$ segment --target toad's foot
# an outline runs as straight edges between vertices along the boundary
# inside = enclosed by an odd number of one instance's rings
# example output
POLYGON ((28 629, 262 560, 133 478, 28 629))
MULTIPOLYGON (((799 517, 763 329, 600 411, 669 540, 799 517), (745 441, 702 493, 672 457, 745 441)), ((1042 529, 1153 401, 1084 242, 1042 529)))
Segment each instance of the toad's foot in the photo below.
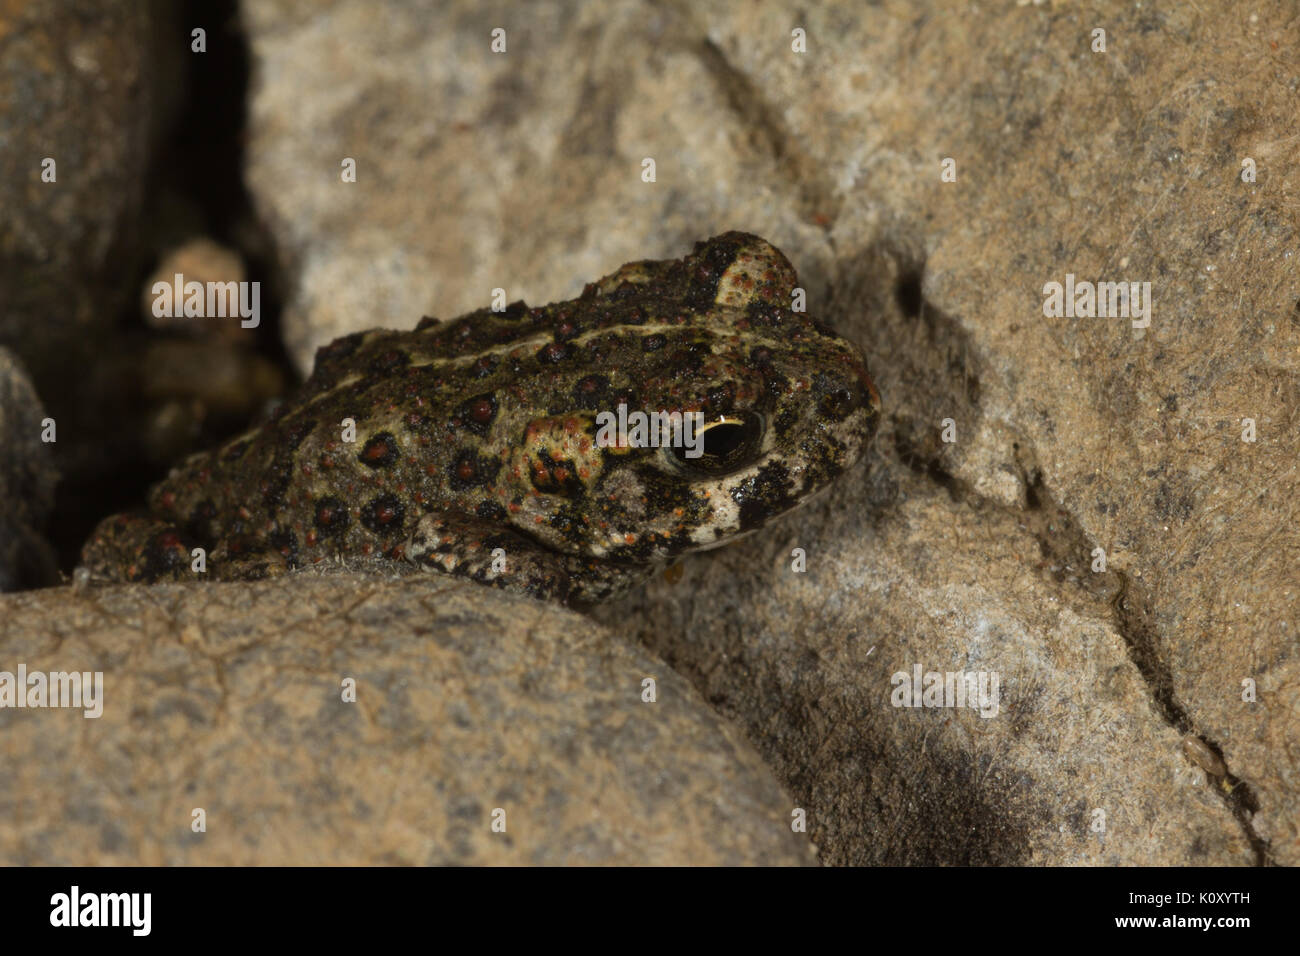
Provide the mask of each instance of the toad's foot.
POLYGON ((578 606, 594 603, 626 591, 652 572, 587 557, 558 553, 498 523, 442 513, 424 514, 411 537, 402 547, 405 557, 423 567, 471 579, 480 583, 578 606))

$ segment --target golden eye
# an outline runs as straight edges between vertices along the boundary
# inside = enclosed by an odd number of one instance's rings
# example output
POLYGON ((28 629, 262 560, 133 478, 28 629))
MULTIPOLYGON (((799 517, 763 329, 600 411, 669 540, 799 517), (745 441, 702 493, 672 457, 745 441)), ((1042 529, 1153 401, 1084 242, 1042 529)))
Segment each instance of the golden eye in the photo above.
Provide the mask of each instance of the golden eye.
POLYGON ((725 474, 743 467, 756 455, 763 432, 763 423, 760 416, 748 413, 737 415, 725 415, 704 424, 696 434, 695 448, 701 453, 696 457, 690 457, 691 446, 675 446, 669 450, 675 462, 685 471, 713 476, 725 474))

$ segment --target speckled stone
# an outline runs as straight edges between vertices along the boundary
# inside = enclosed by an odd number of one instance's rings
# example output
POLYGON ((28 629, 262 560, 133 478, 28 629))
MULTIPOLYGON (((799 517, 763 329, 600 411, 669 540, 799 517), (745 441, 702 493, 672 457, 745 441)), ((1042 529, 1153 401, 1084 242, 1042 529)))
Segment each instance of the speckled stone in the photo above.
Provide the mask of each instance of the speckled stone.
POLYGON ((0 670, 89 670, 104 674, 103 716, 92 720, 70 710, 0 709, 0 860, 7 864, 803 864, 816 860, 806 836, 791 832, 792 805, 751 747, 669 668, 578 615, 543 603, 417 572, 407 578, 305 575, 254 585, 193 585, 29 592, 0 599, 0 670), (206 833, 190 829, 195 807, 206 812, 206 833), (642 702, 645 678, 657 681, 655 703, 642 702), (345 680, 355 680, 356 703, 342 701, 345 680), (505 832, 493 832, 493 813, 505 810, 505 832))
POLYGON ((56 4, 15 4, 0 11, 0 144, 0 210, 0 344, 10 344, 27 362, 41 387, 57 362, 66 362, 79 343, 104 331, 115 319, 114 305, 133 292, 116 271, 128 263, 142 196, 155 97, 147 78, 151 65, 152 19, 149 5, 125 0, 70 0, 56 4), (55 160, 56 182, 42 181, 43 160, 55 160))

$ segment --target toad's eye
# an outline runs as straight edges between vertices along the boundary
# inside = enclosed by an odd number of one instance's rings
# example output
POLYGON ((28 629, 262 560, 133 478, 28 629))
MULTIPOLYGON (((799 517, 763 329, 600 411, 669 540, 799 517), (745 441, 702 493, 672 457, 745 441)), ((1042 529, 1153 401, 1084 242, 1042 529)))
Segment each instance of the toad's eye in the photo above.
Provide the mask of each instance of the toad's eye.
POLYGON ((724 475, 744 467, 751 462, 759 450, 764 427, 762 417, 752 412, 733 415, 725 415, 703 424, 695 433, 693 442, 676 445, 667 450, 678 468, 689 473, 712 476, 724 475))

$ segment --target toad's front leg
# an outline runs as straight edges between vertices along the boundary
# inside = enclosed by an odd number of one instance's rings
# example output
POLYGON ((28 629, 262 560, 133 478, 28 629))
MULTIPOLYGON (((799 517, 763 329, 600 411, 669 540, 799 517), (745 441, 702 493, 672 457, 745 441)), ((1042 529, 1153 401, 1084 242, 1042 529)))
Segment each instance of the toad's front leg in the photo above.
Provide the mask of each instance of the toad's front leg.
POLYGON ((453 514, 436 512, 423 515, 412 535, 401 548, 406 558, 426 568, 472 579, 476 582, 570 605, 588 605, 620 594, 649 575, 649 569, 634 569, 592 558, 556 552, 501 524, 453 514))

